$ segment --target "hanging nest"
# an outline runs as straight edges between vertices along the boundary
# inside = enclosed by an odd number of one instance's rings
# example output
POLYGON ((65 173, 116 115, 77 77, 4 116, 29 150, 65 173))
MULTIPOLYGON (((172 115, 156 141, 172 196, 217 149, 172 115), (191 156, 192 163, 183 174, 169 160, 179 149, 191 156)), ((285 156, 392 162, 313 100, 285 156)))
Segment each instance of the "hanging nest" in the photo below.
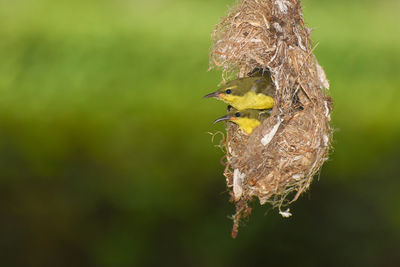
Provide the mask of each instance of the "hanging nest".
POLYGON ((210 66, 222 69, 223 81, 235 77, 245 77, 256 68, 268 69, 276 88, 275 103, 271 116, 252 132, 251 136, 245 135, 235 124, 227 123, 227 136, 224 141, 227 161, 224 174, 231 195, 231 199, 236 205, 236 212, 233 216, 234 223, 231 236, 236 237, 240 220, 250 214, 249 202, 256 196, 262 204, 269 203, 278 208, 283 217, 291 216, 289 209, 283 211, 282 209, 298 198, 301 193, 308 189, 314 176, 327 159, 332 136, 332 132, 329 125, 332 102, 327 93, 329 85, 324 72, 313 54, 313 48, 310 38, 311 30, 304 25, 300 2, 299 0, 242 0, 238 5, 231 9, 229 13, 215 28, 212 34, 213 44, 210 54, 210 66))

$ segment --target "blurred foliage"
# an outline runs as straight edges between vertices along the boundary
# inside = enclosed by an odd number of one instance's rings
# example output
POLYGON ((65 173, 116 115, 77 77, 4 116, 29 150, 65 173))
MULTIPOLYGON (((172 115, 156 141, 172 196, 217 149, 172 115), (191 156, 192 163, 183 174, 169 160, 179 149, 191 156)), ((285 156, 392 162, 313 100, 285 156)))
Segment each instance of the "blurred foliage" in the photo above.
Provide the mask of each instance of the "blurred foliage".
POLYGON ((97 1, 4 0, 0 2, 0 235, 1 266, 274 266, 278 265, 325 266, 400 266, 400 198, 397 191, 400 186, 400 78, 398 74, 400 58, 399 2, 394 0, 342 1, 304 0, 305 21, 314 29, 315 53, 328 75, 335 104, 333 123, 336 130, 334 151, 311 190, 291 207, 295 216, 284 220, 274 210, 254 204, 254 212, 236 241, 230 238, 231 221, 227 217, 235 211, 228 201, 220 160, 223 154, 212 143, 209 133, 224 129, 210 124, 226 108, 215 101, 203 101, 200 97, 216 88, 221 79, 218 71, 207 72, 211 31, 232 1, 135 0, 97 1))

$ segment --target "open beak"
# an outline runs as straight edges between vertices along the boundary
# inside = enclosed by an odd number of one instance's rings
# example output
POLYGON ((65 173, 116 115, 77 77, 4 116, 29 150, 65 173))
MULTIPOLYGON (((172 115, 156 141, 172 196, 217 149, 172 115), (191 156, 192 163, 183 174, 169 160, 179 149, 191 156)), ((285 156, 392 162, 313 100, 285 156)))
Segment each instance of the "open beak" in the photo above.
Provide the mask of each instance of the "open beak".
POLYGON ((206 98, 215 97, 219 97, 219 95, 218 91, 216 92, 215 92, 208 94, 203 97, 203 99, 206 98))
POLYGON ((214 121, 213 124, 214 124, 221 121, 229 120, 230 118, 230 116, 226 115, 224 116, 219 118, 214 121))

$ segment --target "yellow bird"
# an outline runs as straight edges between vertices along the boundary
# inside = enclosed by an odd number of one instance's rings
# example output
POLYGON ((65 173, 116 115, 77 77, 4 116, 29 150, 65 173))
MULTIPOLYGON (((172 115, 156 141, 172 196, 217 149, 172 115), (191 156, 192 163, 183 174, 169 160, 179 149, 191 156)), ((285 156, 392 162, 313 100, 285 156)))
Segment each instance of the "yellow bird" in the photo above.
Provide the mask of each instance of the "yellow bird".
POLYGON ((246 134, 250 135, 254 129, 260 125, 262 120, 270 116, 270 114, 271 110, 262 110, 248 109, 240 111, 233 109, 228 109, 228 113, 224 116, 219 118, 212 123, 214 124, 218 122, 227 120, 232 122, 238 125, 246 134))
POLYGON ((258 77, 248 77, 236 79, 229 82, 225 85, 215 92, 206 95, 202 98, 209 98, 211 97, 216 98, 225 102, 232 106, 239 111, 247 109, 269 109, 273 107, 274 103, 273 97, 275 92, 270 76, 260 76, 258 77))

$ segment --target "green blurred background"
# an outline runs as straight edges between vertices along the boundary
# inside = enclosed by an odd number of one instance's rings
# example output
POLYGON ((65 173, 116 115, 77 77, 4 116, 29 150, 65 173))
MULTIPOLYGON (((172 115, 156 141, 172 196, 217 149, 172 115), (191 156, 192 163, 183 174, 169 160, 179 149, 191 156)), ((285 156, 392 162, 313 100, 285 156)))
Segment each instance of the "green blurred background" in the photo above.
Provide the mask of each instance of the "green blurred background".
POLYGON ((229 202, 220 161, 222 154, 207 132, 223 131, 223 125, 210 125, 214 119, 224 113, 224 104, 200 99, 216 87, 222 75, 217 71, 207 72, 211 30, 233 2, 229 0, 94 0, 2 0, 0 6, 0 266, 400 266, 400 44, 400 1, 359 0, 353 1, 303 0, 304 14, 308 26, 314 28, 313 41, 319 44, 314 52, 328 75, 335 104, 333 123, 335 130, 334 151, 309 191, 291 207, 292 217, 284 219, 274 210, 254 204, 253 214, 241 229, 236 240, 230 238, 232 222, 228 217, 235 211, 229 202))

